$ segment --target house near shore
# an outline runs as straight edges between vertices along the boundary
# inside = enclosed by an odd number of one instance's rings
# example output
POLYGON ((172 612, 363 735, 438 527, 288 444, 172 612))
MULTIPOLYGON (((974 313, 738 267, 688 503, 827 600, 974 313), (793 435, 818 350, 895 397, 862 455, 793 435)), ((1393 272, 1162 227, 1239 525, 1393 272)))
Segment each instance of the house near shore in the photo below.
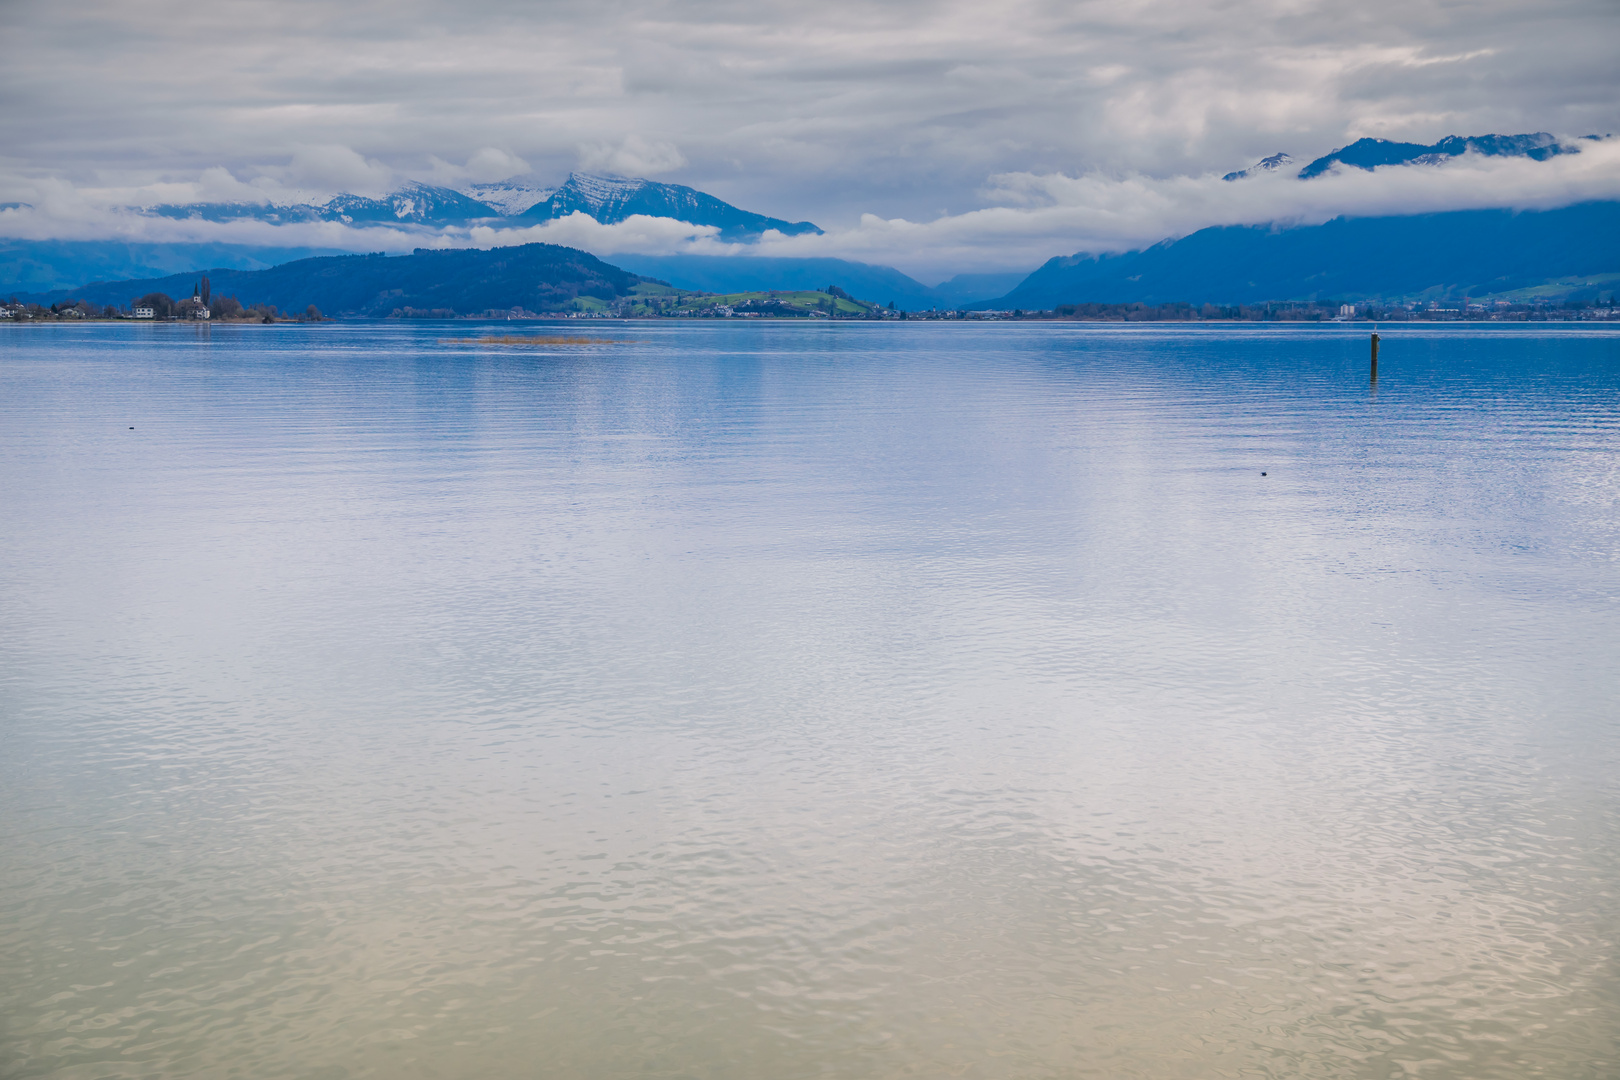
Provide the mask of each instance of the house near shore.
POLYGON ((176 304, 176 316, 181 319, 206 320, 211 318, 210 300, 211 288, 208 277, 203 276, 194 289, 193 296, 176 304))
POLYGON ((137 319, 155 319, 155 309, 150 307, 135 307, 132 312, 132 318, 137 319))

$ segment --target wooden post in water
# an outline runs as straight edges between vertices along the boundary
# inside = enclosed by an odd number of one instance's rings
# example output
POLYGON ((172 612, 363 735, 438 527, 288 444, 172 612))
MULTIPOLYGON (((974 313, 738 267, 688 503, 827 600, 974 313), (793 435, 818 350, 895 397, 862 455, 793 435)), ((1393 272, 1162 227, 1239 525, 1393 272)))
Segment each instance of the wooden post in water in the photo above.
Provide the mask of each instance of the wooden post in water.
POLYGON ((1370 382, 1376 384, 1378 376, 1378 359, 1380 338, 1375 330, 1371 336, 1370 351, 1371 355, 1370 372, 1370 382))

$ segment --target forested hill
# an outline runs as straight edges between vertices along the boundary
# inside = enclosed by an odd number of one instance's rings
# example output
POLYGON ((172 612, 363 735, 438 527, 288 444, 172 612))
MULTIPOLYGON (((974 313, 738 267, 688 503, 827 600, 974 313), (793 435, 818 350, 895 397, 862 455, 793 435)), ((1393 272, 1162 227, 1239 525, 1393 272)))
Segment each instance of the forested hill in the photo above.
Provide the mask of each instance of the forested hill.
POLYGON ((1592 202, 1548 211, 1470 210, 1407 216, 1333 220, 1321 225, 1284 228, 1269 226, 1213 227, 1139 251, 1113 255, 1079 254, 1050 260, 1007 295, 975 307, 1045 309, 1061 304, 1092 302, 1115 303, 1182 301, 1228 304, 1283 300, 1489 297, 1575 279, 1565 295, 1592 300, 1601 289, 1612 290, 1620 273, 1620 202, 1592 202))
POLYGON ((245 306, 267 303, 287 312, 303 312, 311 303, 328 315, 385 317, 401 309, 469 314, 520 307, 533 313, 567 309, 578 296, 610 301, 626 294, 642 278, 604 262, 586 252, 556 245, 538 243, 490 250, 417 251, 409 256, 360 255, 308 258, 257 271, 218 269, 143 280, 98 283, 46 295, 42 300, 81 299, 94 303, 126 305, 147 293, 161 292, 177 299, 190 296, 202 273, 208 274, 215 297, 233 296, 245 306))

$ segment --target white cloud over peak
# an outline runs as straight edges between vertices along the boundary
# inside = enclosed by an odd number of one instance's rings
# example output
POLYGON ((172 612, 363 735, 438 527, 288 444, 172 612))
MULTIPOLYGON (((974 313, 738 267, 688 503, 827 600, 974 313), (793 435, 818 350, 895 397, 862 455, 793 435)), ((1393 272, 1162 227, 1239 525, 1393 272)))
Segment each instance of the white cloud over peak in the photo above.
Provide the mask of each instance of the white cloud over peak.
POLYGON ((343 191, 366 196, 379 196, 395 188, 399 178, 395 170, 377 160, 367 159, 348 145, 301 145, 294 148, 288 166, 281 170, 264 170, 288 187, 321 191, 343 191))
MULTIPOLYGON (((1468 154, 1434 166, 1385 167, 1370 171, 1342 167, 1306 182, 1288 173, 1265 173, 1232 183, 1213 175, 1167 177, 1011 173, 994 176, 983 193, 988 207, 925 221, 865 215, 852 227, 830 229, 822 236, 767 233, 758 245, 723 244, 712 236, 672 239, 673 249, 699 253, 837 257, 892 265, 924 279, 940 279, 961 271, 1030 268, 1056 255, 1134 250, 1215 225, 1317 224, 1339 216, 1365 217, 1488 208, 1547 209, 1595 199, 1620 199, 1620 140, 1612 138, 1546 161, 1468 154)), ((602 251, 646 250, 603 237, 578 244, 602 243, 602 251)))
POLYGON ((470 183, 494 183, 531 171, 528 162, 505 150, 486 146, 472 154, 464 165, 458 166, 435 155, 429 156, 429 168, 423 179, 429 183, 453 188, 470 183))
POLYGON ((497 182, 530 171, 530 166, 526 161, 502 149, 486 147, 477 151, 469 157, 464 167, 468 179, 474 182, 497 182))
POLYGON ((74 195, 61 196, 41 190, 43 197, 36 204, 0 209, 0 237, 25 240, 108 240, 133 243, 223 243, 262 247, 317 247, 341 250, 404 253, 424 246, 468 246, 464 236, 424 237, 423 233, 385 226, 358 229, 335 222, 304 222, 282 226, 248 219, 223 222, 153 216, 92 204, 74 195))
POLYGON ((684 252, 727 253, 731 248, 716 241, 720 231, 716 226, 694 225, 666 218, 632 215, 621 223, 603 224, 578 211, 565 217, 518 229, 475 227, 468 231, 468 239, 474 247, 510 246, 536 242, 556 244, 583 249, 602 257, 623 253, 667 254, 684 252))
POLYGON ((631 134, 618 144, 596 143, 582 144, 579 150, 579 162, 582 169, 588 172, 599 172, 638 177, 651 177, 678 169, 688 163, 674 143, 649 141, 636 134, 631 134))

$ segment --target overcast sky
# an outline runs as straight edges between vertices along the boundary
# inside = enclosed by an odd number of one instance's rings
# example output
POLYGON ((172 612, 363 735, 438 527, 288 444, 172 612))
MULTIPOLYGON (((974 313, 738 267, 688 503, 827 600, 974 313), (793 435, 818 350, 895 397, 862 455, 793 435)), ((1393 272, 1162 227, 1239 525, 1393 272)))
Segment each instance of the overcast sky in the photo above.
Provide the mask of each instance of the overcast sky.
MULTIPOLYGON (((1620 132, 1620 4, 1616 0, 1328 2, 1288 0, 945 3, 743 2, 304 2, 189 3, 10 0, 0 7, 0 199, 50 204, 71 219, 72 204, 385 190, 407 177, 452 184, 524 174, 553 183, 575 168, 645 175, 698 187, 753 211, 818 222, 836 235, 820 250, 914 267, 993 268, 1093 246, 1116 247, 1232 217, 1209 179, 1282 149, 1304 161, 1364 135, 1429 142, 1447 134, 1620 132), (979 229, 967 247, 938 235, 979 229)), ((1493 183, 1509 198, 1544 204, 1559 191, 1620 192, 1620 172, 1609 154, 1577 176, 1455 171, 1458 205, 1489 203, 1493 183)), ((1347 184, 1352 210, 1378 202, 1347 184)))

